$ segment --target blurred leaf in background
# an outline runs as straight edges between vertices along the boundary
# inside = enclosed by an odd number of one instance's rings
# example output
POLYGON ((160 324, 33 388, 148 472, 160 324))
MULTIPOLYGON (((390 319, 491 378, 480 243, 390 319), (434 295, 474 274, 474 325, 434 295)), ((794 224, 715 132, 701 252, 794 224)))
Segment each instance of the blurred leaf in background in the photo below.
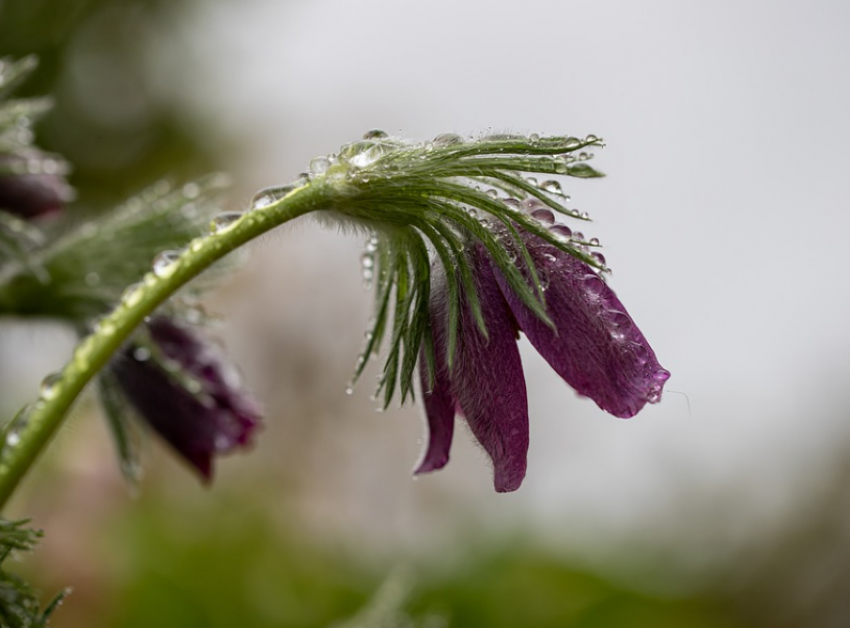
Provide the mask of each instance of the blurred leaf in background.
POLYGON ((0 3, 0 57, 37 54, 41 62, 34 76, 18 90, 18 96, 51 95, 56 105, 37 128, 40 147, 61 154, 74 165, 71 181, 79 193, 80 207, 92 211, 118 204, 122 199, 165 175, 181 180, 215 170, 214 161, 195 135, 181 122, 185 116, 170 101, 156 94, 154 75, 146 51, 156 44, 161 25, 178 6, 192 0, 5 0, 0 3))

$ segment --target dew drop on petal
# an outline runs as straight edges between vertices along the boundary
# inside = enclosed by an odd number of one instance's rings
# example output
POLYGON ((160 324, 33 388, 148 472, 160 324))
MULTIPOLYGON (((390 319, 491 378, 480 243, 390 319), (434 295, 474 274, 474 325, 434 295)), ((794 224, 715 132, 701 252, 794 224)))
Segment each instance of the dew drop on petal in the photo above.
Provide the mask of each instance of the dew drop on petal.
POLYGON ((244 215, 242 212, 224 212, 214 217, 211 224, 211 231, 216 234, 219 234, 225 232, 234 226, 244 215))
POLYGON ((556 236, 565 241, 569 241, 572 237, 572 232, 570 228, 565 225, 557 224, 550 227, 550 231, 556 236))
POLYGON ((648 362, 649 357, 649 353, 645 346, 641 344, 635 343, 632 346, 635 355, 638 360, 642 363, 648 362))
POLYGON ((535 210, 544 208, 545 206, 539 199, 532 197, 524 200, 520 204, 523 210, 529 213, 533 212, 535 210))
POLYGON ((589 244, 592 246, 600 246, 600 241, 598 238, 594 237, 589 240, 589 244))
POLYGON ((539 209, 536 209, 531 212, 531 216, 540 222, 545 225, 553 225, 555 218, 553 212, 548 209, 543 208, 539 209))
POLYGON ((588 294, 595 297, 602 293, 605 286, 604 282, 597 276, 593 274, 587 274, 583 280, 584 288, 588 294))
POLYGON ((605 256, 601 253, 597 252, 592 252, 591 257, 597 261, 601 266, 606 266, 606 260, 605 256))
POLYGON ((577 241, 582 242, 584 241, 584 234, 581 232, 573 232, 572 238, 577 241))

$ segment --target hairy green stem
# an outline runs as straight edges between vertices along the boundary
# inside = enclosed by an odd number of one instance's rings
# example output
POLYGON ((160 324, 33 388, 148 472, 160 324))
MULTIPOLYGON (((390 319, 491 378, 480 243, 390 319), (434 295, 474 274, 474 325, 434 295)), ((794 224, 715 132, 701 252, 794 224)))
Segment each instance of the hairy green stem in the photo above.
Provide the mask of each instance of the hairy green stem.
POLYGON ((61 372, 45 381, 39 400, 7 425, 5 442, 0 450, 0 510, 4 507, 22 479, 61 425, 70 407, 89 381, 93 378, 140 323, 180 288, 218 260, 249 241, 292 219, 314 210, 329 208, 345 194, 345 185, 321 178, 292 192, 282 199, 259 210, 251 211, 229 224, 220 223, 210 234, 193 240, 175 262, 147 274, 141 283, 128 289, 119 305, 100 321, 95 332, 81 340, 69 362, 61 372))

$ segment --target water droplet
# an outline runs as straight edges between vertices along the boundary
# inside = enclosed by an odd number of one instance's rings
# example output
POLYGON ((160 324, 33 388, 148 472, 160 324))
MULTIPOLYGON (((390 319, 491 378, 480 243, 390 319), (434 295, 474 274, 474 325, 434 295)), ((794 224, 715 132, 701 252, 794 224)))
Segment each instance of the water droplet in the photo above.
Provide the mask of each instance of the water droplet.
POLYGON ((374 265, 374 259, 372 254, 368 253, 363 253, 360 259, 361 267, 364 269, 372 269, 374 265))
MULTIPOLYGON (((662 384, 654 384, 649 389, 646 396, 647 402, 654 404, 661 401, 663 388, 662 384)), ((663 383, 669 376, 669 372, 662 370, 666 375, 661 381, 663 383)))
POLYGON ((167 250, 156 255, 152 263, 152 269, 154 274, 158 277, 165 277, 173 273, 176 267, 176 263, 180 257, 180 252, 171 250, 167 250))
POLYGON ((446 133, 438 135, 434 138, 433 143, 437 146, 443 147, 448 146, 464 143, 464 140, 459 135, 450 133, 446 133))
POLYGON ((573 240, 580 242, 583 242, 585 237, 583 233, 581 232, 573 232, 573 237, 572 235, 573 240))
POLYGON ((331 164, 330 160, 325 156, 318 156, 311 160, 309 167, 312 174, 315 175, 321 175, 325 173, 329 168, 331 164))
POLYGON ((42 380, 40 387, 40 397, 44 400, 49 400, 54 398, 59 392, 61 388, 62 378, 62 373, 51 373, 42 380))
POLYGON ((306 180, 302 184, 299 180, 296 183, 284 186, 266 188, 259 191, 253 198, 251 202, 251 210, 257 210, 262 209, 274 203, 288 195, 289 193, 305 184, 306 180))
POLYGON ((214 217, 211 224, 211 231, 216 234, 219 234, 227 231, 235 226, 235 225, 244 214, 241 212, 224 212, 214 217))
POLYGON ((150 350, 148 348, 139 346, 135 348, 133 352, 133 357, 136 361, 141 362, 145 362, 150 358, 151 354, 150 350))
POLYGON ((600 246, 600 241, 598 238, 594 237, 589 240, 589 244, 592 246, 600 246))
POLYGON ((624 333, 628 331, 632 326, 631 318, 625 313, 617 310, 607 310, 604 314, 605 318, 612 327, 611 333, 612 337, 619 338, 624 337, 624 333))
POLYGON ((542 209, 546 207, 540 200, 534 197, 526 199, 522 201, 521 206, 524 211, 531 213, 538 209, 542 209))
POLYGON ((426 141, 424 144, 424 148, 425 152, 429 153, 433 151, 435 147, 434 143, 430 141, 426 141))
POLYGON ((583 212, 580 214, 580 218, 584 220, 588 220, 590 219, 589 214, 588 212, 583 212))
POLYGON ((525 180, 529 185, 533 186, 537 186, 538 184, 538 180, 534 177, 527 177, 525 180))
POLYGON ((515 210, 519 210, 521 206, 520 201, 514 198, 505 198, 502 202, 510 209, 515 210))
POLYGON ((100 275, 96 272, 93 271, 86 274, 85 279, 86 284, 91 287, 95 287, 99 285, 101 280, 100 275))
POLYGON ((545 191, 557 195, 562 195, 562 189, 561 185, 558 181, 554 180, 547 180, 542 183, 540 187, 545 191))
POLYGON ((531 212, 531 216, 540 222, 545 225, 553 225, 555 218, 553 212, 548 209, 543 208, 539 209, 536 209, 531 212))
POLYGON ((648 361, 649 357, 649 352, 645 346, 641 344, 635 343, 632 346, 634 354, 638 361, 644 363, 648 361))
POLYGON ((365 244, 365 249, 367 253, 373 253, 377 251, 379 242, 378 238, 375 236, 371 236, 367 241, 366 246, 365 244))
POLYGON ((353 386, 349 384, 345 389, 345 394, 348 395, 352 395, 354 391, 354 390, 353 386))
MULTIPOLYGON (((339 158, 358 168, 364 168, 369 166, 381 158, 388 152, 388 148, 385 144, 369 141, 359 141, 346 145, 341 149, 339 158)), ((311 161, 311 170, 314 164, 311 161)))
POLYGON ((122 294, 121 301, 126 307, 133 307, 141 301, 144 293, 144 289, 141 283, 136 283, 127 287, 122 294))
POLYGON ((592 158, 592 153, 582 152, 580 152, 578 156, 578 160, 580 161, 584 161, 588 160, 592 158))
POLYGON ((592 258, 602 266, 606 266, 606 260, 605 256, 601 253, 597 252, 593 252, 591 255, 592 258))
POLYGON ((193 182, 191 182, 184 185, 182 189, 182 193, 184 197, 191 200, 197 198, 199 195, 201 190, 198 184, 193 182))
POLYGON ((388 135, 385 131, 378 129, 373 129, 364 133, 362 140, 368 140, 383 139, 388 137, 388 135))
POLYGON ((533 143, 537 143, 540 139, 540 138, 539 134, 535 133, 534 133, 530 135, 529 140, 533 143))
POLYGON ((588 143, 595 142, 599 141, 599 139, 596 135, 590 134, 586 136, 585 141, 586 142, 588 143))
POLYGON ((565 225, 557 224, 550 227, 550 232, 563 241, 569 241, 572 237, 572 232, 570 228, 565 225))
POLYGON ((596 275, 592 274, 588 274, 583 278, 584 287, 587 293, 592 296, 597 296, 602 293, 605 287, 605 283, 596 275))

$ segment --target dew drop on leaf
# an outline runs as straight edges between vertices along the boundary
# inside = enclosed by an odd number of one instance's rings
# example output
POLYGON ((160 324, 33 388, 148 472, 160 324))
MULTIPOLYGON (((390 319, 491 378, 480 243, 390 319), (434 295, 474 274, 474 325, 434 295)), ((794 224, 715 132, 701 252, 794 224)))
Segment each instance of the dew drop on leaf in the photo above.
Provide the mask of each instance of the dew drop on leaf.
POLYGON ((388 137, 388 135, 385 131, 378 129, 373 129, 363 134, 363 140, 368 140, 383 139, 388 137))
POLYGON ((315 175, 320 175, 325 173, 329 168, 331 164, 330 160, 325 156, 318 156, 311 160, 309 167, 312 174, 315 175))

